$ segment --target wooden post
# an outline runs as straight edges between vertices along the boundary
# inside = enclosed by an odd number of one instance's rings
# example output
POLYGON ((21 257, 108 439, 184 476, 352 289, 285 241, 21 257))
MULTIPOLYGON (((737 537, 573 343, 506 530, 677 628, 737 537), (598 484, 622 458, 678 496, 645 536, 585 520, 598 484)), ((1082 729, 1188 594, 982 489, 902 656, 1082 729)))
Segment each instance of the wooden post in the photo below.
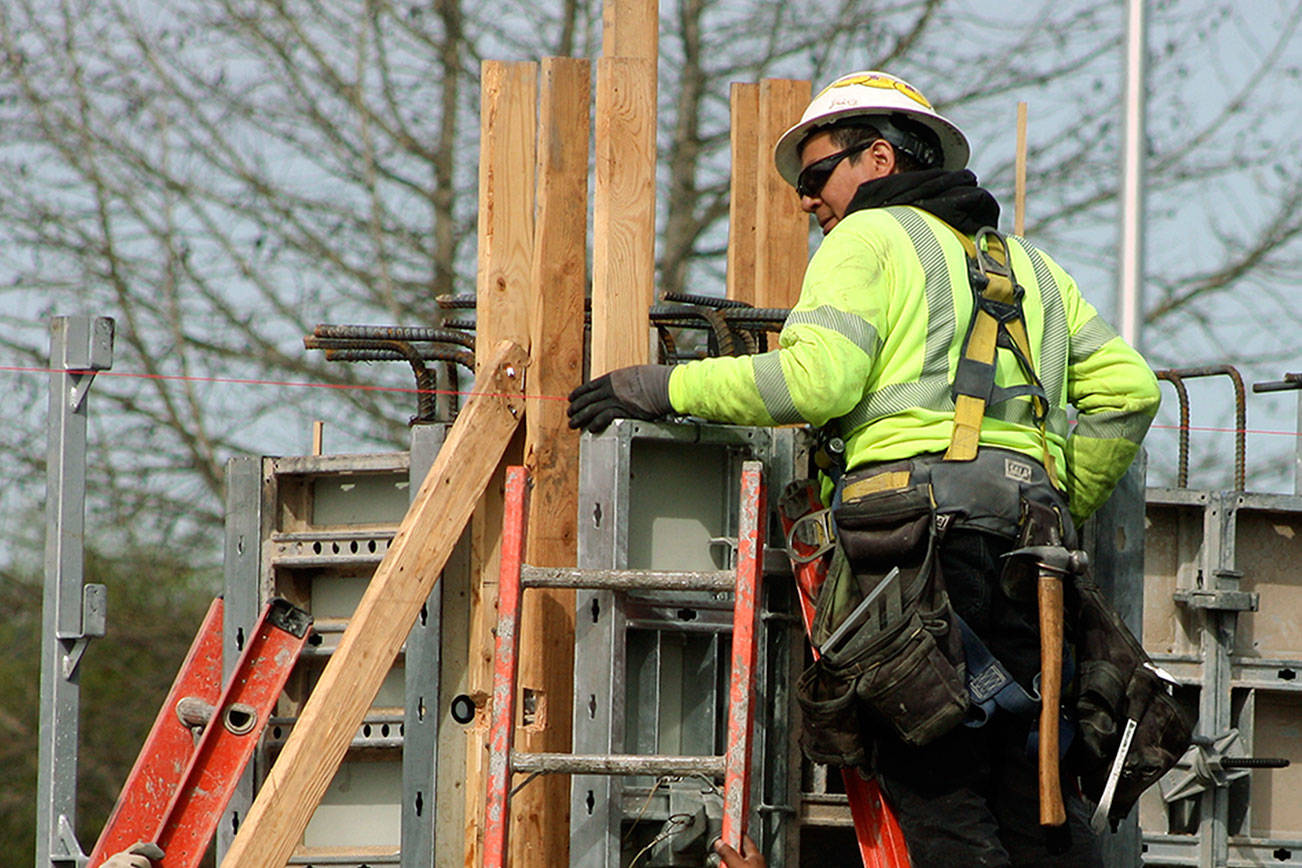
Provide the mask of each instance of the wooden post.
MULTIPOLYGON (((585 295, 590 71, 586 59, 550 58, 543 61, 539 118, 537 207, 530 307, 532 361, 527 386, 525 459, 533 486, 528 509, 525 562, 535 566, 574 566, 577 556, 578 434, 567 427, 566 402, 558 399, 579 384, 582 376, 584 299, 585 295)), ((574 635, 574 590, 536 590, 522 596, 518 686, 529 693, 516 697, 522 724, 514 736, 517 749, 532 752, 568 752, 571 747, 574 635)), ((530 783, 512 799, 509 865, 569 865, 569 777, 549 774, 530 783)))
POLYGON ((1017 105, 1017 135, 1016 146, 1015 199, 1014 234, 1021 236, 1025 231, 1025 207, 1026 185, 1027 151, 1027 102, 1019 101, 1017 105))
POLYGON ((729 217, 726 282, 728 298, 755 304, 755 291, 757 204, 757 189, 760 155, 758 131, 759 109, 759 84, 734 82, 730 88, 731 150, 729 217))
POLYGON ((596 376, 623 366, 650 362, 650 328, 648 310, 654 300, 655 164, 656 79, 654 59, 626 57, 601 57, 597 65, 591 357, 591 375, 596 376))
POLYGON ((481 67, 481 144, 479 174, 477 309, 476 340, 489 349, 500 339, 512 339, 526 346, 528 331, 527 289, 530 278, 533 240, 537 67, 535 63, 487 61, 481 67))
POLYGON ((475 379, 474 394, 460 414, 342 636, 222 862, 222 868, 273 868, 286 865, 430 592, 521 417, 524 406, 522 391, 527 355, 518 345, 503 341, 475 379))
POLYGON ((811 87, 808 81, 768 79, 761 82, 759 90, 757 180, 757 231, 754 305, 763 308, 790 308, 798 298, 808 258, 809 217, 800 209, 797 194, 778 173, 773 160, 773 151, 780 136, 799 120, 811 97, 811 87))
MULTIPOLYGON (((500 340, 509 340, 528 348, 530 283, 533 262, 536 138, 537 65, 533 63, 485 61, 481 76, 481 126, 476 323, 476 346, 483 352, 500 340)), ((477 704, 476 720, 467 729, 464 865, 480 864, 487 776, 489 709, 503 506, 504 467, 523 460, 523 431, 504 449, 505 456, 477 506, 471 532, 469 652, 466 675, 467 691, 477 704)))
POLYGON ((658 24, 659 0, 605 0, 603 7, 603 37, 602 54, 606 57, 633 57, 649 59, 655 62, 658 58, 658 24))

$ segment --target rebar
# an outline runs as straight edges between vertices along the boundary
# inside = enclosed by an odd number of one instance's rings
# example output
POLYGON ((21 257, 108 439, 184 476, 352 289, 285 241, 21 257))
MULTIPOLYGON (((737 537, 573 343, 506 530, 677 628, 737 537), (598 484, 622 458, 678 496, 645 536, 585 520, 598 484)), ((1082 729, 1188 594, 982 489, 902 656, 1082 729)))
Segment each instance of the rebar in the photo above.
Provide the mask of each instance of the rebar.
POLYGON ((1227 365, 1206 366, 1156 371, 1157 378, 1171 382, 1176 386, 1181 405, 1179 487, 1186 487, 1187 481, 1189 417, 1188 412, 1188 397, 1181 381, 1188 379, 1222 375, 1230 378, 1234 387, 1236 416, 1235 427, 1235 490, 1242 491, 1245 485, 1246 445, 1246 400, 1243 379, 1235 367, 1227 365))
POLYGON ((320 339, 365 340, 394 340, 410 342, 428 342, 453 343, 474 349, 474 337, 451 327, 435 328, 427 327, 380 326, 358 325, 341 325, 321 324, 314 328, 313 336, 320 339))
POLYGON ((420 327, 322 324, 315 327, 313 334, 304 338, 305 348, 324 350, 328 361, 354 362, 369 361, 406 361, 412 370, 417 386, 417 414, 408 420, 410 425, 432 422, 438 415, 436 374, 427 367, 426 362, 459 364, 474 371, 474 336, 447 326, 436 328, 420 327))

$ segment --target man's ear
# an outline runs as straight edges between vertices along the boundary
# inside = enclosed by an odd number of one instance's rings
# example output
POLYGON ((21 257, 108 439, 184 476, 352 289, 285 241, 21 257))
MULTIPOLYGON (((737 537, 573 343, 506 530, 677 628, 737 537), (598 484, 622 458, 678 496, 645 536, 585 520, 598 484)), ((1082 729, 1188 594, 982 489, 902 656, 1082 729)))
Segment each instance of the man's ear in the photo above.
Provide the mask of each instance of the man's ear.
POLYGON ((886 175, 894 173, 897 167, 894 147, 884 139, 879 138, 869 148, 868 155, 882 175, 886 175))

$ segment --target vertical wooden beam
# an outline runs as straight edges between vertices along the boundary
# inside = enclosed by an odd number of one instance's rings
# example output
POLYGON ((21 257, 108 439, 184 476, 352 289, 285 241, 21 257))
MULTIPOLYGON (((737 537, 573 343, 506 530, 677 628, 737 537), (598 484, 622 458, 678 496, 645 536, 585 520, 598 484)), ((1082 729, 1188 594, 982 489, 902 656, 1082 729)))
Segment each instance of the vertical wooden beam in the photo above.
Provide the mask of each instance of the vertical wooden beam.
MULTIPOLYGON (((525 562, 535 566, 573 566, 577 559, 578 434, 567 427, 566 402, 559 400, 581 382, 583 357, 589 137, 590 65, 585 59, 551 58, 543 60, 539 119, 537 205, 530 310, 532 361, 528 378, 525 457, 533 487, 529 503, 525 562)), ((515 747, 528 752, 567 752, 571 748, 574 636, 574 590, 538 590, 523 595, 520 625, 519 686, 532 694, 518 696, 522 725, 515 734, 515 747)), ((569 865, 569 778, 551 774, 538 779, 519 791, 512 801, 509 865, 569 865)))
POLYGON ((476 343, 488 350, 500 339, 511 339, 527 347, 528 331, 528 288, 532 263, 537 82, 537 64, 527 62, 484 61, 481 76, 481 145, 479 174, 477 309, 476 343))
MULTIPOLYGON (((533 254, 536 135, 537 66, 533 63, 485 61, 481 74, 481 123, 476 340, 478 351, 487 350, 505 338, 528 348, 530 284, 533 254)), ((477 506, 471 532, 471 575, 469 649, 466 678, 469 694, 477 703, 476 721, 467 729, 465 840, 464 853, 466 866, 480 865, 487 776, 488 701, 491 690, 493 647, 503 506, 504 464, 520 463, 523 456, 523 434, 519 431, 477 506)))
POLYGON ((627 57, 601 57, 597 65, 591 362, 591 374, 595 376, 623 366, 650 362, 649 309, 654 300, 655 164, 656 79, 654 59, 627 57))
POLYGON ((522 378, 528 357, 518 345, 503 341, 480 370, 473 397, 459 416, 385 555, 222 862, 223 868, 275 868, 286 864, 347 751, 351 741, 436 581, 472 510, 474 502, 487 483, 523 413, 522 378))
POLYGON ((811 87, 808 81, 766 79, 760 83, 758 132, 757 189, 758 196, 755 289, 754 305, 765 308, 793 306, 798 297, 808 257, 809 217, 800 209, 797 194, 779 175, 773 161, 773 151, 781 134, 797 122, 811 98, 811 87))
POLYGON ((1025 233, 1026 174, 1027 164, 1027 123, 1028 103, 1020 100, 1017 105, 1017 130, 1015 164, 1015 189, 1014 234, 1021 236, 1025 233))
POLYGON ((659 0, 605 0, 603 7, 603 37, 602 54, 606 57, 633 57, 649 59, 654 61, 658 59, 658 26, 659 0))
POLYGON ((755 289, 758 164, 761 158, 758 134, 759 108, 759 84, 734 82, 730 88, 731 146, 731 165, 726 285, 728 298, 755 304, 755 289))

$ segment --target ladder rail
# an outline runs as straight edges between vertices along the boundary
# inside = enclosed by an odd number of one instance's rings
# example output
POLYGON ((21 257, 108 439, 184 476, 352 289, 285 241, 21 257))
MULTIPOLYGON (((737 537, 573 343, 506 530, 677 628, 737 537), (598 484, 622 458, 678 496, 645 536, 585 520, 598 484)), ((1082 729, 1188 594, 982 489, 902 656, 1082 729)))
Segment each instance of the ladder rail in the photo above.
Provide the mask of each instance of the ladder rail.
POLYGON ((156 819, 166 808, 181 782, 181 774, 194 750, 195 741, 192 733, 177 716, 177 708, 182 699, 191 697, 209 706, 216 706, 222 687, 222 628, 225 602, 218 596, 212 601, 120 793, 119 797, 89 857, 88 868, 95 868, 110 856, 152 836, 156 819))
POLYGON ((100 837, 88 865, 93 868, 113 854, 140 841, 154 842, 166 852, 160 868, 193 868, 200 863, 220 819, 310 633, 311 616, 282 599, 273 599, 264 609, 225 687, 212 703, 205 700, 204 682, 195 680, 215 664, 220 687, 222 607, 215 601, 179 676, 156 720, 157 733, 151 733, 136 765, 143 773, 133 772, 123 797, 100 837), (201 735, 195 741, 189 728, 199 722, 182 718, 181 704, 188 701, 191 706, 208 708, 201 735), (152 799, 139 798, 139 788, 158 787, 152 799), (158 770, 170 766, 173 771, 159 774, 158 770), (163 798, 167 807, 158 809, 163 798))
MULTIPOLYGON (((908 868, 910 862, 903 834, 892 809, 885 799, 876 780, 864 778, 856 769, 841 769, 845 791, 853 822, 860 858, 864 868, 908 868)), ((806 637, 812 636, 816 599, 827 572, 827 561, 824 556, 805 560, 792 560, 793 576, 796 586, 796 593, 806 637)), ((781 508, 779 514, 784 534, 791 534, 792 521, 781 508)), ((822 508, 811 489, 808 493, 813 508, 822 508)), ((820 655, 811 642, 811 651, 815 660, 820 655)))
POLYGON ((524 551, 527 490, 527 471, 521 466, 510 466, 506 475, 498 596, 498 617, 495 645, 490 736, 490 753, 483 857, 485 866, 505 866, 509 825, 510 779, 512 772, 512 750, 515 710, 515 689, 518 647, 518 628, 521 609, 521 570, 524 551))
POLYGON ((724 807, 721 836, 725 842, 739 851, 750 808, 750 781, 755 674, 757 661, 757 615, 762 592, 764 537, 767 501, 759 462, 748 461, 743 464, 741 504, 739 524, 733 635, 730 674, 728 727, 724 792, 724 807))

